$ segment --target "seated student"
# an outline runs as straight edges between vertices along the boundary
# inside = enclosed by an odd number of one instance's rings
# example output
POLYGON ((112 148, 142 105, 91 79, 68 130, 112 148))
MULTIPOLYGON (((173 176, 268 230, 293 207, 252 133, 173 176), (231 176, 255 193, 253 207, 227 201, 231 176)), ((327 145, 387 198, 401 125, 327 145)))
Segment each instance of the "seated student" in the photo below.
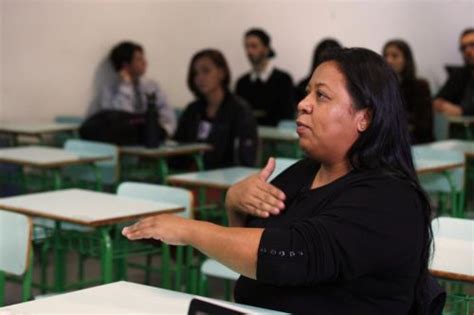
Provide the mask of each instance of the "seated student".
POLYGON ((178 127, 174 139, 180 142, 205 142, 213 145, 213 150, 204 155, 205 169, 224 167, 234 165, 254 166, 256 161, 257 135, 256 122, 248 105, 241 99, 229 91, 230 73, 227 63, 221 52, 213 49, 206 49, 196 53, 191 60, 188 73, 188 86, 197 99, 188 105, 180 117, 178 127))
POLYGON ((397 75, 400 83, 400 90, 405 102, 405 107, 408 120, 408 126, 412 143, 423 143, 433 141, 433 116, 431 102, 431 95, 429 85, 427 81, 416 77, 416 68, 414 59, 410 48, 408 44, 402 40, 390 40, 384 45, 383 54, 385 61, 390 65, 397 75))
MULTIPOLYGON (((418 182, 413 164, 403 105, 396 76, 380 56, 367 49, 356 48, 333 51, 326 55, 314 72, 308 87, 308 94, 298 105, 297 131, 300 138, 299 144, 308 156, 283 172, 270 183, 266 182, 276 165, 272 159, 262 171, 232 186, 226 196, 226 206, 231 227, 223 227, 208 222, 191 220, 167 214, 146 218, 123 230, 123 234, 130 239, 154 238, 175 245, 189 244, 241 274, 235 289, 235 297, 237 302, 299 314, 336 315, 340 314, 389 315, 421 313, 420 307, 425 304, 427 278, 432 236, 430 224, 431 212, 429 203, 418 182)), ((434 284, 428 288, 441 288, 434 284)))
POLYGON ((274 51, 271 47, 269 35, 263 29, 251 29, 245 33, 244 43, 247 56, 252 66, 252 71, 239 78, 236 87, 235 93, 243 98, 250 104, 259 125, 276 126, 280 120, 287 119, 293 119, 295 114, 295 107, 293 82, 289 74, 277 68, 275 68, 271 60, 275 55, 274 51))
POLYGON ((433 103, 434 110, 448 116, 474 115, 474 28, 470 28, 463 31, 460 37, 460 51, 464 57, 465 66, 450 73, 448 79, 437 95, 433 103))
POLYGON ((143 76, 145 75, 147 64, 143 48, 138 44, 131 42, 121 42, 113 48, 110 54, 110 61, 118 76, 116 80, 111 84, 104 87, 102 91, 99 107, 92 114, 104 110, 118 110, 133 113, 145 113, 147 105, 147 95, 155 94, 155 104, 157 109, 159 120, 159 124, 166 132, 168 136, 172 136, 176 128, 176 118, 174 110, 168 104, 164 94, 156 82, 143 76))
POLYGON ((298 102, 305 98, 307 93, 306 89, 311 78, 312 74, 314 70, 317 66, 322 58, 323 54, 330 49, 335 49, 342 48, 341 44, 334 39, 328 38, 320 41, 317 45, 314 50, 313 56, 312 63, 308 76, 299 82, 295 88, 295 93, 296 101, 298 102))

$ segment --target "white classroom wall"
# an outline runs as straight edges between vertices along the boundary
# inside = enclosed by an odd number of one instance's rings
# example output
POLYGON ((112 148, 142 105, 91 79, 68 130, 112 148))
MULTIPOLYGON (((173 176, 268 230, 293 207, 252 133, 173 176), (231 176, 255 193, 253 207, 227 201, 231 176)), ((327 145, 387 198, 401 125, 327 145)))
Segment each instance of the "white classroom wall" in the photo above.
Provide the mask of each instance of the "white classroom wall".
POLYGON ((52 120, 56 115, 84 115, 99 86, 111 71, 105 59, 111 47, 120 40, 131 39, 143 44, 149 61, 148 76, 156 79, 165 91, 171 104, 176 107, 183 107, 193 98, 185 85, 188 63, 193 53, 202 48, 213 47, 223 51, 229 62, 234 80, 249 68, 242 46, 242 35, 250 26, 263 27, 271 34, 274 48, 277 53, 276 65, 288 71, 296 82, 308 74, 314 43, 327 36, 338 38, 345 46, 361 46, 380 51, 385 41, 394 38, 402 38, 408 41, 414 51, 419 75, 429 80, 433 91, 437 90, 445 79, 444 65, 462 63, 458 48, 458 36, 462 29, 474 26, 474 0, 464 1, 439 0, 435 1, 376 1, 226 0, 0 0, 0 121, 52 120))

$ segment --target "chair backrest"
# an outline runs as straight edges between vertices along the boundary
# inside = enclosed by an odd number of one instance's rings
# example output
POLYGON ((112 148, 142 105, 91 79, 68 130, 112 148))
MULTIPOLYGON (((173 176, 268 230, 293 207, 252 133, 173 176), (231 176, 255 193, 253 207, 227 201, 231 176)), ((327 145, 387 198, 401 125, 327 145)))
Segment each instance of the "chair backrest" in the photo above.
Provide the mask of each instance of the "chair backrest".
POLYGON ((30 218, 24 215, 11 212, 0 209, 0 271, 1 271, 15 275, 23 275, 29 266, 29 260, 31 247, 32 227, 32 223, 30 218))
POLYGON ((201 266, 201 272, 206 275, 235 281, 240 277, 240 274, 234 271, 217 261, 213 259, 206 259, 201 266))
POLYGON ((65 115, 55 116, 54 121, 57 123, 74 123, 81 124, 84 120, 86 118, 79 116, 73 116, 65 115))
POLYGON ((97 162, 96 165, 98 166, 102 176, 102 180, 104 183, 111 184, 118 182, 119 172, 119 166, 118 162, 119 156, 119 151, 117 146, 112 144, 99 142, 76 139, 68 139, 64 145, 64 149, 71 152, 86 156, 89 155, 105 155, 110 156, 113 158, 105 161, 97 162))
POLYGON ((280 129, 289 129, 296 130, 296 121, 294 120, 280 120, 278 123, 277 128, 280 129))
POLYGON ((270 180, 272 180, 282 172, 288 168, 295 163, 299 161, 298 159, 286 158, 275 158, 275 160, 276 164, 275 169, 271 177, 270 176, 270 180))
POLYGON ((117 190, 117 195, 152 201, 172 203, 184 207, 186 211, 177 214, 185 218, 193 218, 193 194, 188 190, 182 188, 153 184, 129 182, 125 182, 120 184, 117 190))
POLYGON ((432 220, 432 225, 433 233, 434 237, 442 237, 455 239, 469 241, 474 241, 474 220, 468 219, 455 218, 447 217, 439 217, 432 220))

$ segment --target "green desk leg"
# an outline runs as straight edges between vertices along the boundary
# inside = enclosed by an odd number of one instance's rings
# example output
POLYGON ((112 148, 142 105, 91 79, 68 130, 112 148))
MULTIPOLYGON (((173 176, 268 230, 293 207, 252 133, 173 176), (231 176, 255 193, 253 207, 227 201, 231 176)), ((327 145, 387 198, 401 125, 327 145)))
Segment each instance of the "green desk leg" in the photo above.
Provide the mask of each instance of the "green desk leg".
POLYGON ((471 141, 474 140, 474 139, 471 128, 469 124, 465 124, 465 131, 466 139, 471 141))
POLYGON ((464 192, 462 191, 460 192, 460 196, 459 201, 457 194, 455 185, 451 175, 448 171, 444 171, 442 174, 447 180, 450 187, 451 193, 452 212, 454 217, 460 217, 460 218, 464 217, 463 208, 464 192))
POLYGON ((54 190, 58 190, 62 188, 62 182, 61 173, 59 168, 56 168, 52 170, 53 174, 53 176, 54 190))
POLYGON ((65 288, 65 283, 66 269, 65 260, 64 249, 61 243, 61 221, 55 221, 54 242, 54 250, 55 282, 54 287, 56 292, 64 292, 65 288))
MULTIPOLYGON (((198 190, 198 207, 201 208, 205 206, 206 204, 206 194, 207 190, 203 187, 199 187, 198 190)), ((198 171, 203 171, 204 169, 203 153, 196 153, 192 155, 195 162, 198 171)), ((207 218, 204 214, 203 219, 207 221, 207 218)))
POLYGON ((22 301, 24 302, 28 301, 31 297, 32 283, 33 261, 34 259, 33 254, 33 250, 30 250, 29 257, 29 264, 25 273, 23 276, 22 285, 22 301))
POLYGON ((203 155, 202 153, 196 153, 192 155, 194 160, 198 171, 202 171, 204 170, 204 166, 203 155))
POLYGON ((101 191, 103 190, 102 179, 102 175, 99 169, 95 163, 92 163, 90 164, 93 170, 95 176, 96 182, 96 189, 97 191, 101 191))
POLYGON ((103 284, 111 283, 113 280, 113 253, 112 242, 110 237, 109 232, 110 227, 99 227, 99 231, 101 239, 101 270, 102 280, 103 284))
POLYGON ((5 272, 1 271, 0 272, 0 306, 3 306, 5 302, 5 287, 6 283, 5 278, 5 272))
POLYGON ((166 178, 168 177, 169 173, 168 164, 167 166, 166 158, 162 157, 161 157, 159 158, 158 159, 158 172, 160 179, 160 184, 166 184, 166 178))

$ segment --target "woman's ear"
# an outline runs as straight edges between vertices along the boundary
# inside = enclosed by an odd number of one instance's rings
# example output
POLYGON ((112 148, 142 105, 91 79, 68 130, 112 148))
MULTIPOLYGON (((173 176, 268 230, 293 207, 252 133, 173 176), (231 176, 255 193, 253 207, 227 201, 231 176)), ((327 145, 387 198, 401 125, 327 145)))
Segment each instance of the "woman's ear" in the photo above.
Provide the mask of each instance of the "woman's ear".
POLYGON ((365 109, 358 111, 357 116, 358 114, 357 125, 357 131, 361 133, 368 129, 372 120, 372 111, 371 111, 368 109, 365 109))

